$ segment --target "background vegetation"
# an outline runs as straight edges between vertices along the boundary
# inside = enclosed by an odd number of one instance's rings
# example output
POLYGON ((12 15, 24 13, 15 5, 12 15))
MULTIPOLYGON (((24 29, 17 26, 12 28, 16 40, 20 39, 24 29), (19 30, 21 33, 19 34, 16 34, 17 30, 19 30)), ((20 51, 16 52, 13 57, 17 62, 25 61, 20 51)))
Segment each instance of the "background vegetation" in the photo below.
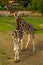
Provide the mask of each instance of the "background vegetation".
MULTIPOLYGON (((23 9, 21 8, 25 9, 24 8, 27 10, 38 11, 42 13, 43 13, 43 0, 13 0, 13 1, 21 3, 21 6, 24 6, 20 8, 23 9)), ((4 10, 2 9, 6 10, 7 9, 6 6, 9 2, 9 0, 0 0, 0 10, 4 10)))

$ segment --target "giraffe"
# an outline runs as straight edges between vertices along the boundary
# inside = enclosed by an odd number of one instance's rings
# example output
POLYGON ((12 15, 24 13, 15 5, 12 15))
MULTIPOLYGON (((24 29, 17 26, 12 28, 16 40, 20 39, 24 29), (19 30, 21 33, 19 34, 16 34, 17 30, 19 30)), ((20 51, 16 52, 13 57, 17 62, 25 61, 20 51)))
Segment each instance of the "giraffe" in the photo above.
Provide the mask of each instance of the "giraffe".
MULTIPOLYGON (((27 23, 20 17, 20 13, 19 12, 15 12, 15 17, 17 25, 17 29, 19 32, 19 38, 18 38, 20 42, 21 40, 21 51, 22 49, 23 43, 22 45, 23 39, 23 33, 26 32, 24 33, 28 34, 28 39, 27 43, 25 47, 26 50, 28 46, 31 39, 32 39, 33 47, 33 54, 35 51, 35 44, 34 37, 35 39, 34 33, 34 29, 32 25, 27 23)), ((17 31, 17 33, 18 33, 18 32, 17 31)))

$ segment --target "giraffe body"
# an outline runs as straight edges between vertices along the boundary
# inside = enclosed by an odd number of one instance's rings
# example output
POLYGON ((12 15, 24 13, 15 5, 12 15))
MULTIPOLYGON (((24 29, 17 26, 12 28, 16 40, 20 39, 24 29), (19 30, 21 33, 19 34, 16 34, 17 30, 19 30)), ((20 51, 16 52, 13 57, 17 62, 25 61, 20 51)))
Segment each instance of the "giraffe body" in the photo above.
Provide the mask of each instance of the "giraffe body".
POLYGON ((34 29, 32 25, 27 23, 28 22, 25 22, 21 17, 20 19, 19 14, 15 14, 15 17, 17 25, 16 29, 19 30, 17 32, 19 41, 21 41, 21 49, 22 51, 23 42, 22 44, 23 38, 24 31, 27 35, 28 33, 28 39, 27 43, 25 47, 26 50, 28 46, 31 39, 32 39, 33 45, 33 53, 35 50, 35 46, 34 37, 35 39, 34 34, 34 29))
MULTIPOLYGON (((19 30, 22 36, 21 38, 23 41, 22 37, 23 39, 23 35, 22 35, 25 31, 26 34, 28 34, 28 39, 27 43, 25 47, 26 50, 31 39, 32 39, 33 45, 33 53, 35 50, 35 44, 34 37, 35 39, 34 33, 34 29, 32 25, 27 23, 28 22, 25 22, 22 18, 21 19, 19 15, 21 14, 19 13, 17 14, 16 15, 15 19, 16 17, 17 27, 18 31, 19 30), (22 28, 22 30, 19 29, 22 28), (21 32, 22 32, 22 33, 21 33, 21 32)), ((23 45, 21 47, 24 45, 20 44, 23 45)))

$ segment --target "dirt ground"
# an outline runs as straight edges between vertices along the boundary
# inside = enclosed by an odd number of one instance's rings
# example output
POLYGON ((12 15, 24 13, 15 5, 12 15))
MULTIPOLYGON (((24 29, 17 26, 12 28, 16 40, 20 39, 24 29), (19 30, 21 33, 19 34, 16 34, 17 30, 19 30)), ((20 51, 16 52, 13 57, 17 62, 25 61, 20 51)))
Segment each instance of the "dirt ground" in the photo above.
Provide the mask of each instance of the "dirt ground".
MULTIPOLYGON (((5 51, 1 52, 3 53, 0 53, 0 55, 3 54, 4 54, 8 57, 6 59, 8 60, 6 61, 5 62, 9 61, 7 62, 9 63, 3 65, 7 65, 43 65, 43 34, 36 34, 35 37, 35 41, 36 45, 35 43, 36 50, 34 54, 33 55, 32 48, 32 44, 31 43, 33 42, 30 42, 30 43, 27 50, 26 50, 22 52, 20 52, 20 62, 18 63, 13 62, 15 61, 11 61, 9 60, 14 60, 14 54, 13 47, 13 43, 11 35, 12 32, 10 31, 6 31, 4 32, 0 32, 0 49, 5 51)), ((27 35, 25 35, 23 41, 23 49, 27 41, 27 35)), ((0 65, 2 65, 1 63, 3 62, 1 60, 0 65)))

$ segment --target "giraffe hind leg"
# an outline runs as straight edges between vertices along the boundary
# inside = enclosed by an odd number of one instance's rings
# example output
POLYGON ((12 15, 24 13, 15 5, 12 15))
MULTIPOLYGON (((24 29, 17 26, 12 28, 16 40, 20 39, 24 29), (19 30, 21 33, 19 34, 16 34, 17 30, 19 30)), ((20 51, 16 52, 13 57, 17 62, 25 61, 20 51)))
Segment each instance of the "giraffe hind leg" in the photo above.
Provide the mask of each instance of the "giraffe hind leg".
POLYGON ((32 39, 33 45, 33 54, 35 51, 35 43, 34 39, 32 39))
POLYGON ((34 35, 31 35, 33 46, 33 54, 35 51, 35 44, 34 35))
POLYGON ((26 45, 25 48, 26 50, 28 46, 30 41, 30 33, 28 36, 28 40, 26 45))

